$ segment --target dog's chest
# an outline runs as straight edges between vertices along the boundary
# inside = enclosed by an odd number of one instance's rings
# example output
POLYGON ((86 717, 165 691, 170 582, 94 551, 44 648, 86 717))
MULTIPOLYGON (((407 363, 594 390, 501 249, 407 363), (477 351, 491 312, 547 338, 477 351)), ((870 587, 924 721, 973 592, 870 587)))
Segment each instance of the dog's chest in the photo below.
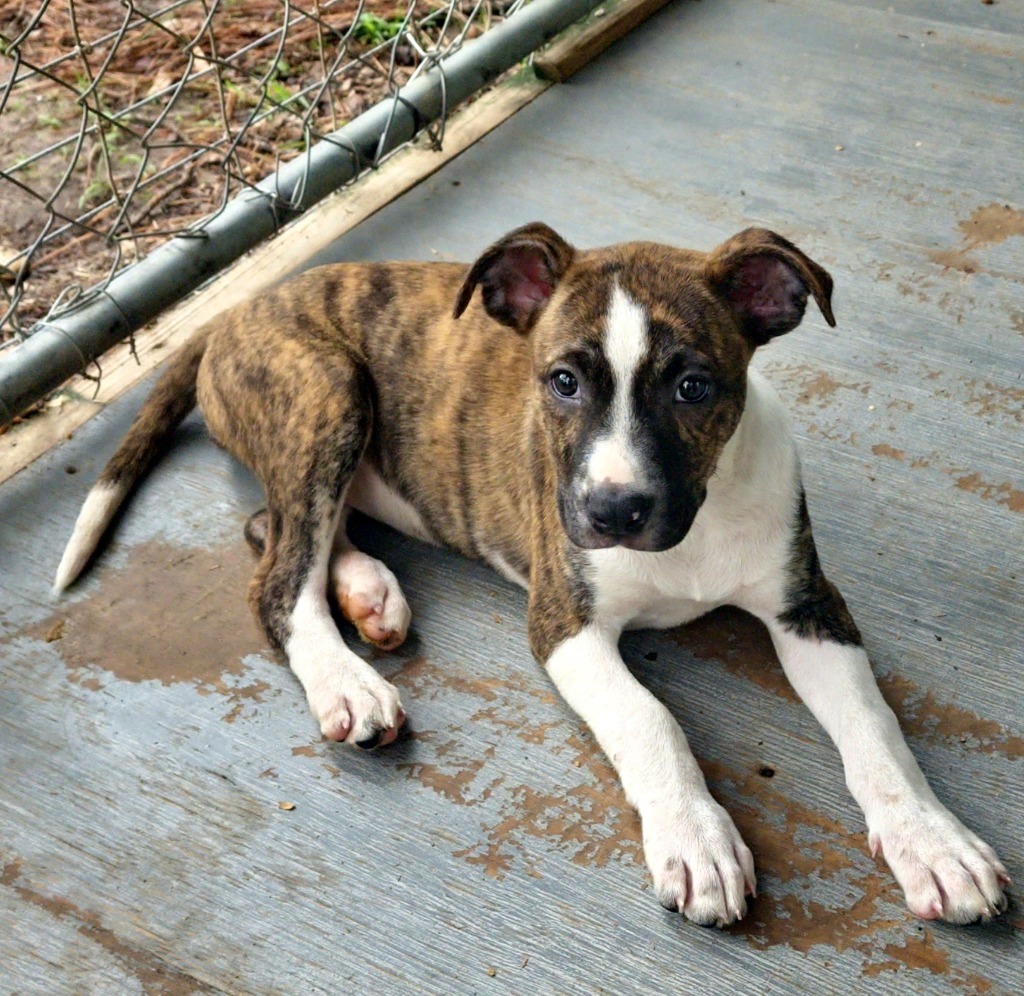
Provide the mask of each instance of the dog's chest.
POLYGON ((591 557, 590 581, 596 618, 627 628, 665 628, 691 621, 728 599, 734 587, 732 579, 697 569, 689 557, 682 555, 676 550, 663 554, 637 553, 621 549, 597 551, 591 557))
POLYGON ((588 580, 592 591, 595 617, 626 628, 665 628, 684 624, 724 604, 734 604, 740 592, 770 575, 779 575, 785 550, 785 531, 777 517, 754 518, 741 525, 719 521, 702 513, 684 542, 664 553, 647 553, 618 548, 589 552, 588 580))

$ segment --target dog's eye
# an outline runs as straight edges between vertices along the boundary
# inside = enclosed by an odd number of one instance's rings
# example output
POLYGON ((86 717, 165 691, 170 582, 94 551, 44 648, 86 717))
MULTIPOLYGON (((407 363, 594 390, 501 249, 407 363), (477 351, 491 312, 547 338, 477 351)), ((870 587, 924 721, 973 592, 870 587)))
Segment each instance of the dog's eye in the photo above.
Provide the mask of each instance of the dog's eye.
POLYGON ((710 382, 706 377, 699 375, 687 375, 682 379, 677 388, 675 400, 688 403, 696 403, 705 399, 710 391, 710 382))
POLYGON ((579 393, 579 384, 577 378, 570 372, 566 370, 557 370, 551 375, 550 380, 552 388, 556 395, 562 398, 571 398, 576 397, 579 393))

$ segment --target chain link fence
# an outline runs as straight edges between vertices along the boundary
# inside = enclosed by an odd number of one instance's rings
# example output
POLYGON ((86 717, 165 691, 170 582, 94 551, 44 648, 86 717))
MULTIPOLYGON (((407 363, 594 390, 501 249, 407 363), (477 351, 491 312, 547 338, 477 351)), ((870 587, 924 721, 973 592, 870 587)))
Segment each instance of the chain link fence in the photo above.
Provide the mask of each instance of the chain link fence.
MULTIPOLYGON (((115 275, 172 235, 200 238, 233 198, 271 173, 285 160, 302 158, 317 143, 381 100, 402 101, 398 90, 520 7, 524 1, 222 0, 5 0, 0 15, 0 344, 23 340, 37 320, 59 316, 103 291, 115 275)), ((382 139, 377 156, 359 152, 360 168, 371 168, 395 149, 382 139)), ((421 128, 439 145, 445 124, 444 116, 421 128)))

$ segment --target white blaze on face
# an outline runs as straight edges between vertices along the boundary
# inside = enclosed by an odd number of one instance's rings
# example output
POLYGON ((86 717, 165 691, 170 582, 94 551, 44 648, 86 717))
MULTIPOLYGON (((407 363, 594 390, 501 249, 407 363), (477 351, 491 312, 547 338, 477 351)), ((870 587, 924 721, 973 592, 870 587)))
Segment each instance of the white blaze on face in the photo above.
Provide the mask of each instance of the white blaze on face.
POLYGON ((587 473, 591 483, 628 485, 636 482, 639 475, 639 461, 633 446, 633 420, 631 412, 631 398, 636 372, 647 348, 648 317, 644 308, 628 296, 616 283, 613 288, 606 320, 604 350, 613 374, 613 395, 608 429, 596 441, 587 460, 587 473))

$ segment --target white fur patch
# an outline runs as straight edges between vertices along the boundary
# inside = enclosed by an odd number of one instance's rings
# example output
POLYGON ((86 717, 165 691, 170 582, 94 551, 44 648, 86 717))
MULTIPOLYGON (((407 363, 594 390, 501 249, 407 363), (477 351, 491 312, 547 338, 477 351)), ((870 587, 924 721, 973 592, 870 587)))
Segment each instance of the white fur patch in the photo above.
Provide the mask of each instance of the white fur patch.
POLYGON ((100 482, 90 491, 78 516, 74 529, 57 570, 53 587, 54 593, 60 593, 77 578, 96 549, 107 527, 125 498, 128 490, 127 486, 100 482))
POLYGON ((648 318, 645 308, 631 298, 616 284, 613 289, 607 317, 605 341, 605 354, 612 368, 616 384, 616 403, 628 399, 628 395, 636 370, 646 351, 648 318))
POLYGON ((486 561, 505 578, 525 589, 529 587, 529 580, 514 568, 499 552, 492 550, 483 550, 483 556, 486 561))
POLYGON ((597 440, 591 451, 587 464, 588 476, 593 483, 627 485, 635 482, 636 476, 623 441, 612 436, 606 436, 597 440))
POLYGON ((345 501, 347 505, 405 534, 435 545, 439 545, 415 508, 384 481, 376 471, 362 461, 359 465, 347 492, 345 501))
POLYGON ((587 471, 590 481, 595 484, 607 483, 624 485, 633 484, 639 475, 639 461, 635 452, 632 438, 634 429, 630 400, 637 369, 646 352, 648 340, 648 317, 645 309, 631 298, 616 284, 613 289, 606 320, 604 351, 612 370, 614 391, 608 432, 597 440, 587 460, 587 471))

